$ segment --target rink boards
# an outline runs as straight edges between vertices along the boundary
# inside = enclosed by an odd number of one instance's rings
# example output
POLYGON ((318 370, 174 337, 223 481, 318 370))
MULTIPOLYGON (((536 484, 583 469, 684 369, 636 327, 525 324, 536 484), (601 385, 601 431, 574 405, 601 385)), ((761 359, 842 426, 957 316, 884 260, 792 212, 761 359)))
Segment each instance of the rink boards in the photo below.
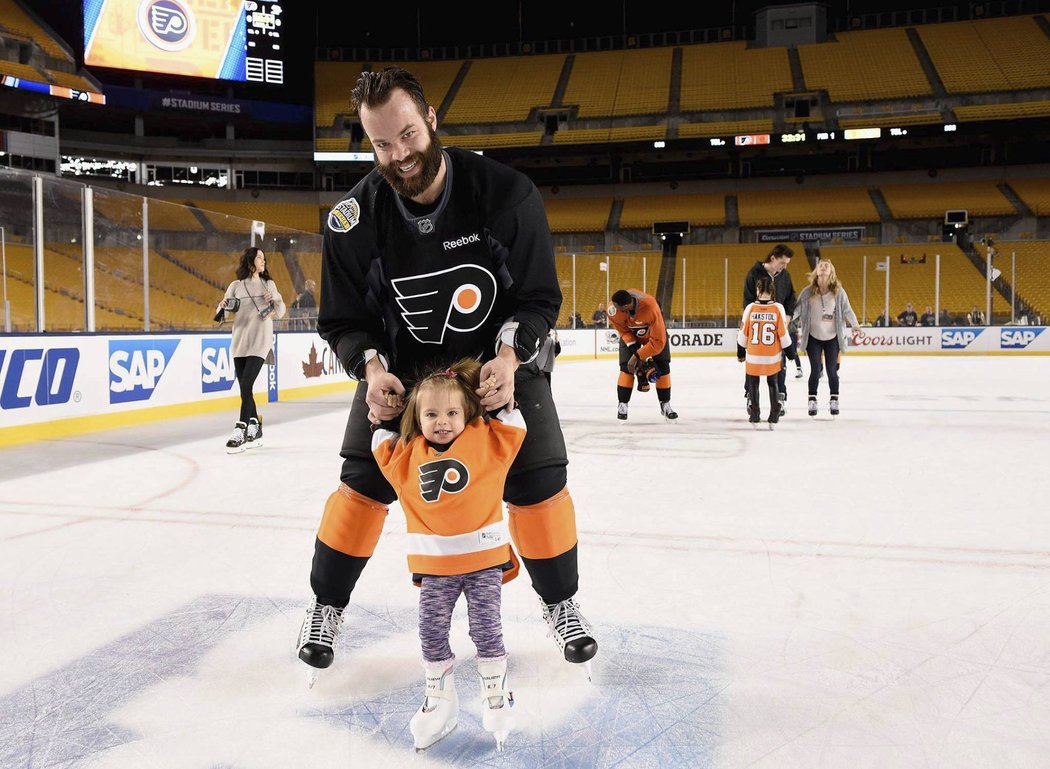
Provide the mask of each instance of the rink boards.
MULTIPOLYGON (((0 446, 186 415, 236 409, 239 402, 230 350, 230 334, 195 334, 113 335, 15 335, 0 337, 0 446)), ((1042 326, 1012 326, 1008 327, 866 328, 853 334, 848 354, 1050 354, 1050 336, 1042 326)), ((257 395, 271 402, 355 387, 326 343, 312 332, 281 332, 274 335, 275 364, 265 366, 256 384, 257 395)), ((736 355, 736 329, 668 329, 673 355, 736 355)), ((619 339, 612 329, 559 330, 562 360, 616 357, 619 339)))

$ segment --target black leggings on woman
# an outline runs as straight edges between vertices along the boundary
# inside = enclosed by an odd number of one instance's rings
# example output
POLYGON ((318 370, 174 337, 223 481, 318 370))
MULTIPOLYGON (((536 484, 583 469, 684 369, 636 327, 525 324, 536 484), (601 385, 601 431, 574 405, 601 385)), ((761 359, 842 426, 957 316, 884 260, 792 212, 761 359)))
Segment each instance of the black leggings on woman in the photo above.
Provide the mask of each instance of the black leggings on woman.
POLYGON ((808 393, 810 397, 815 397, 817 393, 822 365, 822 355, 824 364, 823 369, 827 373, 831 395, 835 396, 839 395, 839 382, 838 367, 839 345, 837 337, 826 340, 820 340, 810 335, 807 344, 807 354, 810 365, 810 373, 808 383, 808 393))
POLYGON ((250 418, 259 419, 253 394, 253 387, 264 363, 264 358, 256 356, 234 357, 234 366, 236 378, 239 386, 241 402, 239 421, 247 424, 250 418))

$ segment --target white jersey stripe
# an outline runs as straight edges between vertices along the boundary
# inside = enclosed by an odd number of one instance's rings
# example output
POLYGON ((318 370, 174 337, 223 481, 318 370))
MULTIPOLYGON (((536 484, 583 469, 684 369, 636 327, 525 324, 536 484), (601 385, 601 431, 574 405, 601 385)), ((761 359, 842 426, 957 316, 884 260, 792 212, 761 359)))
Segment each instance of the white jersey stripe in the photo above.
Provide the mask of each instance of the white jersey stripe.
POLYGON ((460 555, 484 551, 510 542, 509 528, 505 519, 470 533, 450 536, 414 533, 408 533, 408 555, 436 556, 460 555))

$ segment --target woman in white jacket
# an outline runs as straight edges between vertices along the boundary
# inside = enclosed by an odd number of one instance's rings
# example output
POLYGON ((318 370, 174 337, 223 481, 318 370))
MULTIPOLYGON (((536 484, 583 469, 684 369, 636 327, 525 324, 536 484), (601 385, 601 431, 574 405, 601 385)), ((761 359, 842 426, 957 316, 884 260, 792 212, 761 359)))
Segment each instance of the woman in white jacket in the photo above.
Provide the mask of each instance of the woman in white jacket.
POLYGON ((839 412, 839 388, 838 365, 839 355, 846 350, 848 339, 846 333, 847 324, 854 329, 859 329, 860 324, 843 287, 839 284, 834 266, 829 260, 821 259, 812 272, 807 275, 808 285, 800 291, 792 319, 798 321, 799 347, 807 353, 810 365, 810 373, 808 383, 808 415, 815 416, 817 412, 817 393, 822 368, 827 370, 830 393, 830 413, 836 416, 839 412))
POLYGON ((232 434, 226 444, 228 453, 238 453, 251 446, 259 445, 262 429, 253 394, 253 387, 264 363, 272 355, 273 319, 284 317, 286 310, 285 303, 274 282, 266 270, 266 255, 260 248, 252 246, 245 249, 236 271, 237 279, 229 285, 216 312, 222 311, 225 318, 233 317, 231 355, 240 392, 241 402, 239 417, 232 434))

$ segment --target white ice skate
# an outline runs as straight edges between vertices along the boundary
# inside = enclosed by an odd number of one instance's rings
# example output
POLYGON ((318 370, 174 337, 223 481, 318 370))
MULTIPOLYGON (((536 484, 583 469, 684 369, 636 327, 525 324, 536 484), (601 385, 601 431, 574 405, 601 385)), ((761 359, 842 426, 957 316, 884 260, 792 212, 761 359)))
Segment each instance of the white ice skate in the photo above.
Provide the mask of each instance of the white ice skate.
POLYGON ((552 637, 567 661, 576 664, 583 664, 588 680, 592 680, 592 670, 591 661, 597 651, 597 644, 592 635, 592 627, 579 611, 579 607, 573 597, 555 604, 547 604, 541 600, 543 616, 549 627, 548 636, 552 637))
POLYGON ((245 430, 245 439, 244 448, 255 448, 263 445, 262 440, 263 431, 260 422, 255 418, 251 418, 245 430))
POLYGON ((504 743, 509 734, 515 727, 514 702, 513 693, 507 690, 507 659, 503 658, 492 660, 478 660, 478 674, 480 679, 483 715, 482 720, 483 728, 494 736, 498 752, 503 752, 504 743))
POLYGON ((338 635, 344 609, 319 603, 314 596, 306 611, 298 642, 297 651, 299 659, 308 665, 307 683, 310 688, 316 683, 319 670, 329 668, 334 660, 334 643, 338 635))
POLYGON ((416 752, 422 752, 446 736, 457 726, 459 705, 454 683, 453 665, 452 661, 437 663, 425 663, 425 694, 423 703, 411 719, 410 726, 416 752))
POLYGON ((245 450, 246 434, 246 423, 238 421, 230 437, 226 443, 226 450, 228 454, 234 454, 241 453, 245 450))
POLYGON ((660 404, 661 413, 667 421, 672 421, 677 419, 678 415, 671 406, 670 401, 665 401, 660 404))
POLYGON ((808 400, 808 404, 807 408, 809 416, 814 417, 817 415, 818 408, 817 405, 817 400, 815 396, 811 396, 808 400))
POLYGON ((829 407, 830 413, 834 419, 839 413, 839 400, 837 395, 831 397, 829 407))

